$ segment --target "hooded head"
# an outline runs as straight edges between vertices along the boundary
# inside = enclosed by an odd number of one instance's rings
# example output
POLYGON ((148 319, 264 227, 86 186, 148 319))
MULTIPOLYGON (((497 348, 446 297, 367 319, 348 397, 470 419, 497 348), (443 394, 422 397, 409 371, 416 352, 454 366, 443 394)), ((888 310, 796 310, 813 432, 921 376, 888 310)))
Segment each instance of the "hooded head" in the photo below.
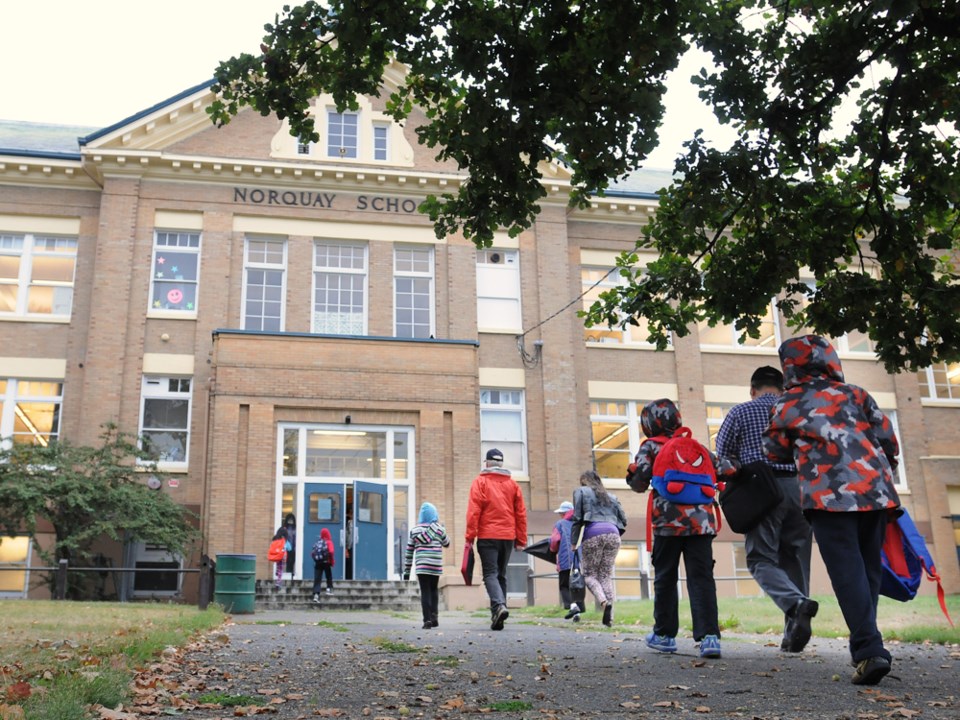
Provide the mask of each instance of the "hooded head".
POLYGON ((328 528, 324 527, 325 528, 321 528, 320 535, 321 538, 328 541, 331 541, 331 534, 328 528))
POLYGON ((822 337, 814 335, 807 335, 789 339, 782 343, 779 349, 779 355, 783 371, 785 387, 789 388, 816 379, 821 379, 843 383, 844 378, 840 361, 836 351, 830 343, 822 337))
POLYGON ((680 411, 671 400, 663 398, 650 402, 643 407, 640 420, 642 429, 646 437, 671 436, 675 430, 682 425, 680 411))
POLYGON ((436 507, 432 504, 428 502, 424 502, 419 509, 418 523, 423 524, 427 524, 438 521, 438 513, 436 507))

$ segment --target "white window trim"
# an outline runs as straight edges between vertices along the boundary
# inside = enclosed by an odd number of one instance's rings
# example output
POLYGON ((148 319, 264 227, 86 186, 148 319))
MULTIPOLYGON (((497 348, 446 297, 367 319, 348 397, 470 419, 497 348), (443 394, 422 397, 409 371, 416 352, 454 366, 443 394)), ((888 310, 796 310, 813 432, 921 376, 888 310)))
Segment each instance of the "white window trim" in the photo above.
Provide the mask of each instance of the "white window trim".
POLYGON ((321 273, 326 274, 347 274, 363 276, 363 291, 362 330, 360 335, 368 335, 369 309, 369 244, 363 243, 326 238, 315 238, 312 247, 312 267, 310 305, 310 319, 311 333, 319 334, 321 332, 316 328, 315 317, 318 311, 316 307, 317 275, 321 273), (363 269, 319 266, 317 262, 317 248, 321 245, 330 245, 358 247, 363 249, 363 269))
MULTIPOLYGON (((926 378, 925 385, 929 397, 921 397, 921 405, 930 406, 953 407, 960 406, 960 386, 957 386, 957 390, 956 397, 939 397, 936 383, 934 377, 934 367, 930 366, 922 370, 926 378)), ((936 365, 943 365, 947 368, 953 363, 936 363, 936 365)), ((957 367, 953 372, 960 372, 960 363, 957 367)), ((951 371, 947 370, 947 375, 949 380, 951 371)))
MULTIPOLYGON (((393 319, 393 335, 399 338, 397 327, 397 296, 398 292, 397 283, 398 278, 424 278, 429 280, 429 322, 428 337, 436 337, 435 278, 435 254, 432 246, 410 246, 396 245, 394 249, 394 266, 393 289, 394 306, 393 319), (416 250, 427 251, 429 258, 429 272, 401 271, 397 269, 397 250, 416 250)), ((412 337, 409 339, 418 339, 412 337)))
MULTIPOLYGON (((166 549, 148 549, 146 543, 137 542, 134 554, 134 567, 140 562, 158 562, 177 563, 179 570, 183 568, 183 556, 172 554, 166 549)), ((150 597, 175 597, 181 594, 183 579, 182 572, 177 572, 177 586, 175 590, 139 590, 135 589, 136 572, 130 586, 132 595, 139 598, 150 597)))
POLYGON ((391 128, 389 124, 382 122, 373 122, 372 127, 372 157, 375 162, 390 162, 391 149, 390 134, 391 128), (384 133, 384 140, 385 144, 384 151, 384 158, 377 158, 377 133, 382 130, 384 133))
POLYGON ((155 228, 153 236, 153 244, 151 258, 151 268, 147 302, 148 303, 147 316, 168 319, 196 319, 199 307, 201 267, 203 238, 200 231, 164 228, 155 228), (195 304, 192 310, 177 310, 152 307, 156 279, 153 269, 156 263, 156 256, 159 249, 157 242, 158 233, 167 233, 197 235, 198 239, 198 244, 196 248, 188 247, 163 246, 163 248, 176 252, 193 253, 197 254, 197 267, 195 284, 196 288, 195 304))
MULTIPOLYGON (((349 161, 355 161, 361 159, 362 155, 363 139, 363 131, 362 116, 360 112, 347 110, 343 112, 338 112, 335 107, 326 107, 325 124, 326 133, 324 157, 330 159, 349 161), (331 140, 331 116, 338 115, 345 118, 349 116, 356 118, 356 144, 354 148, 355 154, 353 157, 341 153, 333 154, 330 152, 331 140)), ((343 149, 342 145, 339 149, 343 149)))
MULTIPOLYGON (((484 410, 517 412, 520 417, 520 429, 522 449, 521 455, 522 461, 522 468, 509 468, 513 474, 525 477, 528 475, 529 461, 528 455, 529 451, 527 435, 526 406, 526 393, 524 388, 496 387, 481 387, 480 392, 480 398, 479 407, 481 416, 484 410), (519 405, 490 404, 482 402, 482 395, 484 391, 517 392, 521 395, 519 405)), ((490 439, 481 437, 481 443, 486 442, 494 443, 501 442, 517 442, 506 438, 500 439, 490 439)), ((484 459, 481 452, 481 461, 484 459)))
MULTIPOLYGON (((63 379, 15 378, 3 378, 6 382, 6 392, 0 396, 2 400, 2 414, 0 414, 0 446, 7 448, 11 447, 13 443, 16 410, 19 402, 36 402, 58 404, 60 408, 57 427, 51 430, 51 436, 56 439, 60 437, 60 424, 62 420, 63 404, 63 379), (55 383, 61 385, 61 394, 57 396, 29 395, 20 395, 19 388, 21 382, 55 383)), ((21 418, 26 425, 25 419, 21 418)))
POLYGON ((280 319, 280 332, 285 331, 285 318, 287 290, 288 243, 286 238, 249 236, 244 238, 242 282, 240 316, 240 327, 244 328, 246 324, 246 316, 248 281, 248 270, 252 269, 263 270, 280 270, 282 274, 280 319), (281 243, 283 256, 282 265, 249 261, 249 241, 281 243))
MULTIPOLYGON (((748 354, 777 354, 781 342, 780 317, 775 297, 768 304, 771 314, 772 326, 774 331, 773 342, 766 345, 744 345, 737 340, 743 331, 738 330, 735 323, 729 325, 731 344, 711 344, 700 342, 701 349, 711 352, 732 352, 748 354)), ((698 341, 700 327, 698 324, 698 341)), ((717 328, 708 328, 712 331, 717 328)))
MULTIPOLYGON (((594 414, 591 406, 591 412, 589 416, 591 427, 591 460, 593 460, 595 449, 592 440, 592 428, 594 422, 616 422, 625 423, 627 427, 629 450, 629 462, 633 461, 642 441, 640 427, 640 414, 643 407, 648 401, 629 400, 609 398, 590 397, 589 401, 591 405, 595 403, 626 403, 626 415, 614 415, 602 413, 594 414)), ((605 487, 612 489, 630 489, 623 477, 615 478, 601 477, 605 487)))
POLYGON ((148 374, 142 376, 141 383, 141 392, 138 423, 138 436, 143 437, 144 433, 144 420, 145 400, 150 399, 187 399, 188 403, 186 426, 186 441, 184 451, 185 461, 177 461, 161 460, 156 463, 157 469, 163 471, 184 471, 188 469, 190 457, 190 447, 192 436, 192 415, 194 407, 193 399, 194 383, 194 377, 187 376, 168 375, 164 376, 148 374), (186 379, 190 380, 190 389, 188 393, 178 392, 172 392, 167 389, 161 391, 151 388, 148 395, 148 381, 159 381, 168 388, 170 379, 182 380, 186 379))
MULTIPOLYGON (((30 570, 33 547, 33 543, 31 539, 27 537, 27 548, 24 560, 20 561, 4 561, 7 565, 23 565, 24 569, 24 585, 22 590, 18 591, 6 591, 0 590, 0 599, 7 599, 26 598, 28 595, 28 590, 30 586, 30 570)), ((8 537, 12 539, 26 536, 20 535, 6 536, 0 540, 8 537)))
MULTIPOLYGON (((622 339, 618 342, 605 342, 584 337, 587 347, 594 348, 641 349, 647 350, 656 348, 655 344, 649 342, 645 339, 635 339, 633 334, 642 332, 641 328, 627 323, 623 328, 615 327, 607 327, 608 330, 620 332, 622 339)), ((616 269, 599 265, 583 264, 580 266, 581 292, 587 292, 588 284, 583 278, 583 270, 610 273, 595 287, 601 291, 625 285, 625 280, 616 269)), ((585 333, 595 329, 602 329, 606 326, 596 325, 591 328, 584 327, 585 333)), ((668 340, 668 351, 673 349, 672 336, 668 340)), ((589 283, 589 288, 593 289, 594 282, 589 283)))
MULTIPOLYGON (((15 319, 23 319, 59 322, 68 321, 72 315, 76 285, 76 274, 79 255, 79 241, 76 236, 53 233, 40 233, 6 232, 0 231, 0 235, 23 239, 19 251, 0 248, 0 255, 20 257, 18 276, 16 283, 17 291, 16 309, 12 311, 0 311, 0 320, 15 319), (36 250, 36 242, 38 238, 42 239, 47 238, 72 240, 77 244, 73 256, 73 277, 71 282, 53 281, 33 282, 33 261, 37 254, 68 258, 68 254, 47 253, 36 250), (70 313, 28 313, 29 291, 32 286, 57 288, 69 287, 71 292, 70 313)), ((5 286, 15 285, 10 280, 1 282, 5 286)))

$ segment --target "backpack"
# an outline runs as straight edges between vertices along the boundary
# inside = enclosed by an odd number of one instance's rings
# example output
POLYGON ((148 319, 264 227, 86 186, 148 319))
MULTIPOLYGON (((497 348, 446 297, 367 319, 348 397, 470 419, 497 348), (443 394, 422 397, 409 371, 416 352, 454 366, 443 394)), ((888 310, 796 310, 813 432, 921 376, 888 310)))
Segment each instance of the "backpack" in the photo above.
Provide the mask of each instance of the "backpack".
MULTIPOLYGON (((678 427, 670 438, 656 437, 651 440, 665 440, 654 461, 651 487, 662 497, 676 504, 685 505, 708 505, 713 513, 719 530, 722 524, 720 513, 713 509, 718 493, 715 468, 708 449, 692 437, 692 431, 686 427, 678 427)), ((647 549, 652 549, 653 492, 649 494, 647 514, 647 549)))
POLYGON ((284 560, 286 553, 286 540, 282 538, 279 538, 272 541, 269 547, 267 555, 268 561, 277 562, 284 560))
POLYGON ((905 509, 900 508, 899 515, 889 517, 881 552, 882 572, 880 594, 902 602, 909 601, 915 597, 925 573, 928 580, 936 582, 938 599, 942 610, 951 626, 953 624, 946 607, 944 590, 923 536, 918 531, 912 519, 905 509))
POLYGON ((326 540, 322 538, 319 538, 315 543, 311 552, 311 556, 315 563, 320 564, 330 564, 330 553, 329 546, 326 540))

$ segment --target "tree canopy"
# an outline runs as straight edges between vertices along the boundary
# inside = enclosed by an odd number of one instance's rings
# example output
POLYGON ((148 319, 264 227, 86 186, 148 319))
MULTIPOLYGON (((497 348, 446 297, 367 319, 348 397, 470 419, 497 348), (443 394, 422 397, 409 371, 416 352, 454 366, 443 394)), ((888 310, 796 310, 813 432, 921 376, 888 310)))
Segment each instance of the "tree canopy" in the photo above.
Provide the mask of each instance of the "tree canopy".
POLYGON ((0 530, 7 536, 25 533, 35 537, 39 521, 46 521, 54 528, 55 542, 49 549, 34 542, 41 559, 53 565, 62 558, 82 565, 91 562, 93 543, 104 538, 120 542, 135 540, 166 546, 172 554, 185 554, 200 534, 190 521, 189 513, 164 492, 148 488, 143 480, 156 469, 147 454, 132 439, 112 426, 106 426, 99 447, 81 446, 62 440, 46 445, 15 444, 0 451, 0 530))
POLYGON ((588 323, 617 324, 646 318, 654 342, 665 348, 670 332, 685 336, 699 321, 733 323, 754 337, 773 296, 791 324, 835 336, 854 330, 869 332, 881 359, 891 371, 960 359, 960 288, 957 271, 960 164, 957 123, 960 112, 960 3, 929 0, 806 0, 796 3, 755 0, 584 0, 578 3, 522 0, 368 0, 290 5, 267 26, 260 55, 244 54, 221 63, 215 74, 218 99, 209 110, 215 123, 224 124, 244 106, 289 119, 292 134, 318 140, 309 111, 312 98, 330 92, 340 108, 356 108, 356 94, 377 95, 385 66, 395 58, 410 70, 388 102, 388 114, 402 122, 417 105, 428 118, 417 130, 419 141, 470 173, 458 191, 429 197, 423 206, 440 236, 460 231, 480 247, 489 245, 497 228, 517 233, 530 226, 546 193, 539 169, 543 161, 562 161, 572 172, 571 204, 582 205, 640 166, 658 141, 668 74, 690 46, 711 54, 714 64, 691 79, 720 122, 734 127, 738 138, 728 150, 716 149, 699 132, 686 143, 670 186, 661 190, 657 215, 641 232, 636 248, 659 257, 643 268, 631 252, 619 258, 622 286, 605 292, 587 315, 588 323), (855 106, 853 121, 843 121, 841 110, 855 106))

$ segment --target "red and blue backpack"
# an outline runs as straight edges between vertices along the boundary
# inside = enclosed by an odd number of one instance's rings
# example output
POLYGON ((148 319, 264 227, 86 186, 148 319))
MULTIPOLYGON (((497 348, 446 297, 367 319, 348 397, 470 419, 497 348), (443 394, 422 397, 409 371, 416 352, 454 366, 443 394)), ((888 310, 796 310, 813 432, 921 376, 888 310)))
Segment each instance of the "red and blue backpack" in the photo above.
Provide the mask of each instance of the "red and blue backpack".
POLYGON ((936 582, 938 598, 942 611, 952 627, 953 623, 947 610, 944 591, 932 557, 921 534, 906 509, 900 508, 898 516, 892 516, 888 521, 881 552, 882 572, 880 594, 902 602, 909 601, 915 597, 924 576, 931 581, 936 582))
MULTIPOLYGON (((692 431, 686 427, 678 427, 670 438, 656 437, 650 439, 664 443, 654 461, 651 485, 658 495, 676 504, 683 505, 705 505, 712 509, 717 500, 718 490, 715 468, 708 449, 692 437, 692 431)), ((647 547, 652 547, 652 526, 653 493, 648 500, 647 547)), ((713 510, 718 530, 722 524, 720 513, 713 510)))

